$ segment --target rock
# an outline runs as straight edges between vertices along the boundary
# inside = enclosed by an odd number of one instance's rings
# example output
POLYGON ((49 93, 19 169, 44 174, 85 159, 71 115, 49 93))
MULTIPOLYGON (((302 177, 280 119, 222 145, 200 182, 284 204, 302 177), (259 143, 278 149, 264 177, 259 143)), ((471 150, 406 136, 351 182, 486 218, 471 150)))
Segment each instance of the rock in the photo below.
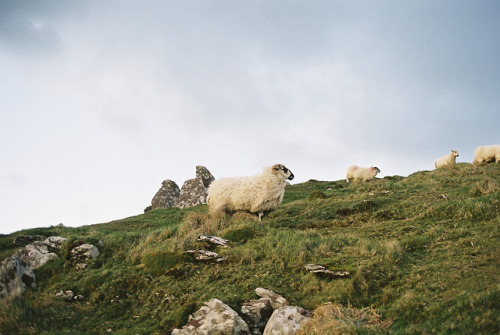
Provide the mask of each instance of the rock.
POLYGON ((69 290, 65 291, 65 293, 62 289, 60 292, 56 293, 57 298, 58 297, 61 297, 64 301, 69 302, 73 301, 75 297, 75 295, 73 291, 69 290))
POLYGON ((88 261, 88 260, 96 258, 100 256, 100 252, 99 252, 98 248, 90 244, 83 244, 73 248, 70 252, 70 258, 73 264, 76 264, 76 269, 83 269, 88 265, 84 263, 88 261))
POLYGON ((297 333, 301 327, 302 323, 309 319, 311 313, 307 311, 300 307, 288 306, 284 306, 286 307, 281 307, 274 311, 265 328, 263 335, 293 335, 297 333))
POLYGON ((161 188, 157 192, 153 198, 151 205, 151 209, 165 208, 174 207, 178 198, 180 194, 180 190, 178 186, 174 181, 170 180, 163 180, 161 188))
POLYGON ((0 300, 10 296, 19 296, 28 288, 36 288, 35 282, 36 278, 32 268, 28 265, 18 256, 13 256, 5 259, 0 265, 0 300))
POLYGON ((315 264, 307 264, 306 266, 305 264, 306 271, 307 270, 315 274, 324 276, 332 278, 337 278, 346 277, 350 276, 350 272, 346 271, 334 271, 328 270, 323 266, 315 264))
POLYGON ((188 323, 180 329, 174 329, 172 335, 239 335, 245 335, 250 334, 248 326, 238 314, 228 306, 218 299, 212 299, 205 303, 205 305, 189 317, 188 323))
POLYGON ((262 334, 269 319, 273 313, 273 309, 270 302, 269 298, 262 298, 258 300, 252 300, 245 302, 241 303, 241 313, 244 319, 247 323, 249 327, 251 334, 256 335, 262 335, 262 334))
POLYGON ((60 250, 63 244, 63 243, 67 241, 67 239, 59 236, 51 236, 46 239, 42 242, 46 245, 51 249, 54 251, 56 250, 60 250))
POLYGON ((144 213, 146 213, 152 210, 152 206, 149 206, 144 209, 144 213))
POLYGON ((207 242, 214 245, 225 247, 227 247, 228 240, 221 238, 222 237, 204 235, 200 235, 199 237, 198 235, 197 241, 203 242, 207 242))
POLYGON ((283 296, 279 295, 272 291, 262 288, 257 288, 256 287, 255 292, 258 296, 262 298, 266 298, 270 300, 270 303, 273 309, 275 310, 281 307, 288 306, 290 305, 288 301, 283 296))
POLYGON ((197 260, 204 261, 212 261, 221 262, 227 260, 227 256, 221 256, 218 254, 214 252, 202 250, 188 250, 185 252, 191 255, 194 255, 197 260))
POLYGON ((50 252, 48 247, 44 242, 36 241, 31 244, 26 245, 25 247, 17 251, 14 255, 21 259, 33 269, 35 269, 45 264, 52 259, 57 258, 57 254, 50 252))
POLYGON ((14 244, 17 246, 23 247, 36 241, 42 241, 46 239, 46 237, 41 235, 20 235, 14 240, 14 244))
POLYGON ((196 178, 197 178, 201 179, 203 184, 205 188, 208 188, 209 186, 215 179, 208 169, 206 167, 202 166, 196 166, 196 178))
POLYGON ((185 181, 180 192, 179 196, 177 200, 176 206, 180 208, 186 208, 206 203, 207 190, 203 183, 202 179, 198 178, 196 178, 185 181))

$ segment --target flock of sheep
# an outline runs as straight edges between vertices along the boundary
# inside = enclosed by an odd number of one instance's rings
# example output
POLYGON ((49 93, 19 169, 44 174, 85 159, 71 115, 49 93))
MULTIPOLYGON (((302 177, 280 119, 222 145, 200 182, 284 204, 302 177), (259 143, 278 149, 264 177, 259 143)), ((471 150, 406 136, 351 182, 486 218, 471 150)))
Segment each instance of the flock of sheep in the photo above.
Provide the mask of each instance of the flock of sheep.
MULTIPOLYGON (((259 175, 250 177, 230 178, 223 178, 212 182, 208 190, 207 204, 212 215, 222 211, 227 212, 245 211, 258 214, 259 220, 261 220, 264 213, 274 210, 280 205, 283 199, 286 185, 286 180, 292 180, 294 175, 288 168, 281 164, 276 164, 271 167, 267 168, 259 175)), ((500 145, 478 146, 474 151, 474 163, 479 164, 479 163, 500 162, 500 145)), ((363 168, 353 165, 348 168, 346 178, 348 183, 350 181, 362 182, 373 179, 381 171, 376 167, 363 168)), ((436 160, 435 167, 440 168, 456 164, 456 159, 459 155, 457 151, 452 150, 450 154, 444 156, 436 160)))

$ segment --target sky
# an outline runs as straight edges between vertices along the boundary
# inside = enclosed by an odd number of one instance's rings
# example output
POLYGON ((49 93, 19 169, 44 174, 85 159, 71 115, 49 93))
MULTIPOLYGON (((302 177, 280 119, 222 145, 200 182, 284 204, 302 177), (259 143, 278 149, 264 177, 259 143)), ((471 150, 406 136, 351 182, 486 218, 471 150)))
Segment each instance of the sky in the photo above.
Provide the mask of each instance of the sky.
POLYGON ((434 160, 456 149, 460 154, 456 162, 472 162, 474 147, 500 143, 500 2, 496 0, 351 1, 270 0, 72 1, 0 1, 0 233, 6 234, 25 229, 63 224, 72 227, 101 223, 141 214, 166 179, 174 180, 179 186, 195 176, 196 165, 204 165, 216 178, 255 175, 274 163, 284 163, 295 175, 292 185, 310 180, 343 180, 349 165, 376 166, 382 171, 378 177, 397 175, 406 176, 418 171, 434 169, 434 160))

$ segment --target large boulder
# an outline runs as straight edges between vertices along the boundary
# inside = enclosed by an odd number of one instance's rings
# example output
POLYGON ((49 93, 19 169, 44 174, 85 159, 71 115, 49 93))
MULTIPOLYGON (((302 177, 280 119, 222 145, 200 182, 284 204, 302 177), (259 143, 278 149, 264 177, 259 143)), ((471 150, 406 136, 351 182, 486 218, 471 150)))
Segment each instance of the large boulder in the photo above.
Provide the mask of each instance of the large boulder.
POLYGON ((289 306, 281 307, 274 311, 265 328, 263 335, 295 335, 300 330, 302 323, 309 319, 311 313, 307 311, 300 307, 289 306))
POLYGON ((85 269, 87 266, 86 261, 100 257, 100 252, 98 248, 90 244, 83 244, 73 248, 70 252, 70 261, 75 265, 77 269, 85 269))
POLYGON ((235 311, 218 299, 212 299, 205 303, 205 305, 189 317, 188 323, 180 329, 174 329, 172 335, 246 335, 250 334, 248 326, 235 311))
POLYGON ((205 188, 208 188, 210 185, 215 179, 214 177, 206 167, 202 166, 196 166, 196 178, 197 178, 201 179, 205 188))
POLYGON ((43 265, 49 261, 58 257, 56 253, 50 252, 48 246, 42 242, 36 241, 31 244, 26 245, 25 247, 17 251, 15 255, 21 259, 32 268, 35 269, 43 265))
POLYGON ((35 279, 35 275, 32 268, 27 264, 18 256, 13 256, 5 259, 0 265, 0 300, 10 296, 20 296, 28 288, 36 288, 35 279))
POLYGON ((165 208, 174 207, 179 196, 180 190, 178 186, 174 181, 170 180, 164 180, 161 187, 155 195, 152 200, 151 209, 165 208))
POLYGON ((185 181, 180 192, 180 194, 177 200, 176 206, 180 208, 186 208, 206 203, 207 193, 207 188, 205 187, 201 178, 196 178, 185 181))

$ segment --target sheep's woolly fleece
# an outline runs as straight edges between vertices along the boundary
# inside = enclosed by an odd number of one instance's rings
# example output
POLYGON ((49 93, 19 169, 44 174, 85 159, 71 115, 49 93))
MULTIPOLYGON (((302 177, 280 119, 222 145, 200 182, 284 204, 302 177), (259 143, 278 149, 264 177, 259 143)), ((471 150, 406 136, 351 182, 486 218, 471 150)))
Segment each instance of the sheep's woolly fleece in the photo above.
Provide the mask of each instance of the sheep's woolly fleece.
POLYGON ((435 168, 442 168, 442 167, 454 165, 456 162, 456 157, 460 156, 459 155, 457 151, 453 150, 452 149, 451 153, 441 157, 435 161, 435 168))
POLYGON ((295 177, 292 172, 282 164, 276 164, 271 167, 265 168, 262 174, 250 177, 228 178, 223 178, 212 182, 208 190, 208 194, 207 203, 212 214, 221 211, 229 212, 244 211, 252 213, 258 213, 260 220, 264 212, 276 209, 281 203, 283 199, 286 183, 286 179, 291 180, 295 177))
POLYGON ((474 155, 475 157, 473 162, 476 163, 480 163, 484 162, 487 163, 495 161, 493 162, 497 163, 500 162, 500 145, 492 145, 488 146, 483 146, 477 147, 474 151, 474 155))
POLYGON ((379 168, 375 167, 363 168, 365 167, 359 167, 355 165, 348 167, 346 176, 347 184, 351 180, 364 182, 372 179, 380 172, 379 168))

